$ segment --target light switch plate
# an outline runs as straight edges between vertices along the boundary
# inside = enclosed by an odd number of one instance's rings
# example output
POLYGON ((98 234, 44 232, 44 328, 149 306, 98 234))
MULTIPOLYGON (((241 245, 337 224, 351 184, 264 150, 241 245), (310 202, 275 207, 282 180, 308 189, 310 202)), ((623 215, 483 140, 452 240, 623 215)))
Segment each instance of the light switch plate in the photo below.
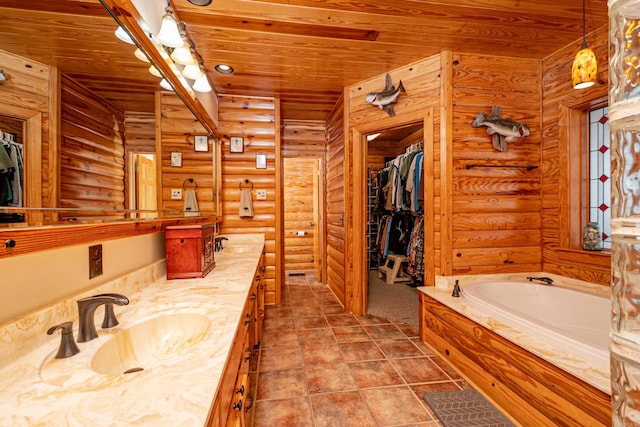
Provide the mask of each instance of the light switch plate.
POLYGON ((182 198, 182 189, 172 189, 171 192, 171 199, 174 200, 181 200, 182 198))
POLYGON ((256 193, 256 199, 259 200, 266 200, 267 198, 267 191, 265 190, 257 190, 256 193))

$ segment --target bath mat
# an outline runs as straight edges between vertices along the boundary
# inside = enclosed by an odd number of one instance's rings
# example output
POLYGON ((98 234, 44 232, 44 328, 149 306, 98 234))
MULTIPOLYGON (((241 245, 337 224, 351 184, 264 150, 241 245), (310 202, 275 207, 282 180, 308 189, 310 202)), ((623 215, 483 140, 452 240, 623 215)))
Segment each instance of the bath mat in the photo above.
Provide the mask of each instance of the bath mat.
POLYGON ((475 390, 461 390, 463 391, 444 392, 424 393, 423 398, 432 410, 444 427, 511 427, 515 425, 511 422, 481 394, 475 390))

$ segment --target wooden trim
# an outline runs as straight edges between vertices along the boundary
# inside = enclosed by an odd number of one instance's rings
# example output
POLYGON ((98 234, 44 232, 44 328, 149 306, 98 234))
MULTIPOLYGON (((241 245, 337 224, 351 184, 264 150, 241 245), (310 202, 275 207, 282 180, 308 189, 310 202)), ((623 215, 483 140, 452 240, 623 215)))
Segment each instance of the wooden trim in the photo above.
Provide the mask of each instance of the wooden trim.
POLYGON ((367 173, 366 162, 368 149, 368 145, 364 140, 363 135, 354 127, 352 131, 353 151, 353 169, 354 191, 352 200, 353 220, 353 225, 352 234, 347 234, 347 236, 352 235, 351 239, 346 239, 345 245, 350 240, 353 242, 353 252, 346 251, 351 255, 351 263, 353 270, 353 283, 363 285, 353 287, 355 313, 359 315, 366 313, 368 300, 367 298, 368 270, 366 239, 367 210, 366 208, 367 186, 367 173))
POLYGON ((284 265, 284 208, 283 203, 284 199, 283 178, 283 159, 281 151, 281 132, 280 99, 275 97, 275 113, 275 121, 278 125, 275 126, 275 165, 278 165, 275 169, 275 185, 277 190, 275 196, 276 216, 275 225, 275 235, 279 237, 276 240, 276 253, 275 266, 276 272, 275 295, 275 304, 281 303, 281 292, 284 285, 285 276, 284 265))
POLYGON ((442 275, 451 275, 453 270, 453 231, 452 226, 453 200, 453 119, 452 115, 453 105, 453 55, 451 51, 445 50, 440 54, 441 64, 440 143, 440 178, 441 182, 440 195, 440 270, 442 275))
MULTIPOLYGON (((52 67, 49 73, 49 129, 48 156, 48 181, 47 196, 49 207, 54 208, 59 206, 61 173, 60 159, 61 141, 62 115, 61 95, 62 87, 62 79, 61 74, 58 68, 52 67)), ((47 221, 56 222, 59 220, 59 213, 53 213, 47 217, 47 221)), ((45 196, 41 193, 40 197, 45 196)))
POLYGON ((434 107, 427 107, 423 128, 423 144, 424 200, 424 226, 423 230, 424 234, 424 286, 435 285, 435 273, 436 269, 435 262, 436 251, 435 232, 435 182, 434 117, 434 107))
POLYGON ((0 230, 0 259, 20 255, 46 250, 98 241, 104 241, 151 233, 162 232, 166 226, 177 225, 199 224, 217 222, 217 217, 193 217, 189 218, 163 219, 153 220, 129 221, 118 223, 81 224, 37 227, 14 228, 6 230, 0 230), (15 242, 15 247, 7 247, 6 241, 11 241, 15 242))

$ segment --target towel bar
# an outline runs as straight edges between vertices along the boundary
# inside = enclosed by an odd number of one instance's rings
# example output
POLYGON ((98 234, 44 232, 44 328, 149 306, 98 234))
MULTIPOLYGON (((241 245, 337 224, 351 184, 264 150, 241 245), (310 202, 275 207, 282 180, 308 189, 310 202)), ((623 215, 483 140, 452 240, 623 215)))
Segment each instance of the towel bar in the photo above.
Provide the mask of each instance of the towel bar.
POLYGON ((192 178, 188 178, 183 181, 183 185, 182 188, 185 189, 186 183, 189 182, 194 184, 195 186, 194 190, 197 190, 197 182, 192 178))
POLYGON ((252 185, 250 189, 253 190, 253 182, 248 179, 244 179, 246 180, 241 181, 239 185, 240 190, 244 189, 242 187, 243 183, 252 185))

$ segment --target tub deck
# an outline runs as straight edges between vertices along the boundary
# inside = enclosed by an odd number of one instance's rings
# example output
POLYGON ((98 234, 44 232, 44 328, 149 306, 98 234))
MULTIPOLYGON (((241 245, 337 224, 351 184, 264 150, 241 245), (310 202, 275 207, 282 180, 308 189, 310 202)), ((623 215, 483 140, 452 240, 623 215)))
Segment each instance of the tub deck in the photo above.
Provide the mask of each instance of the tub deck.
MULTIPOLYGON (((450 289, 421 288, 419 296, 420 306, 420 338, 426 343, 465 378, 517 423, 526 426, 611 426, 611 401, 609 389, 609 375, 583 361, 550 350, 546 350, 552 358, 547 360, 544 347, 539 345, 533 352, 505 337, 505 325, 486 317, 479 323, 471 319, 461 298, 452 298, 450 289)), ((522 335, 511 330, 522 339, 522 335)))

